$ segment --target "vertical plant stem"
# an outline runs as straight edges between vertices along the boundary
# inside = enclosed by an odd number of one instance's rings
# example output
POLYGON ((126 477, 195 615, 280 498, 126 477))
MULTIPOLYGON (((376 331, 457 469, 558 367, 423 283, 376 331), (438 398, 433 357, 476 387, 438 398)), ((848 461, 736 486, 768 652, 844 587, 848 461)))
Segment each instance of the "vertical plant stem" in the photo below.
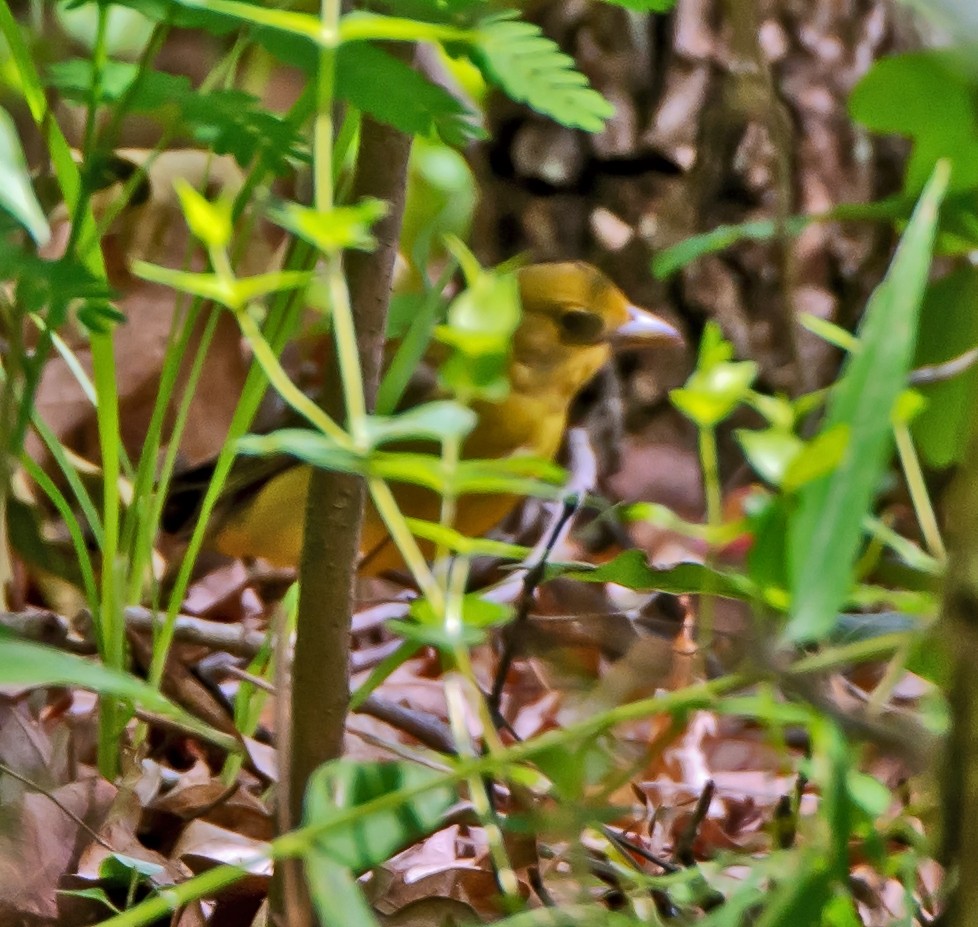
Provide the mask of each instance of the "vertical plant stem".
MULTIPOLYGON (((96 394, 96 417, 102 462, 103 530, 99 617, 103 627, 104 660, 110 668, 124 669, 126 643, 122 601, 119 594, 120 574, 118 561, 121 511, 119 483, 121 473, 119 403, 113 339, 111 333, 93 332, 90 336, 93 377, 96 394)), ((103 697, 100 703, 98 757, 100 772, 110 781, 119 770, 118 740, 123 720, 122 706, 115 699, 103 697)), ((108 60, 106 41, 108 9, 100 5, 97 18, 96 40, 92 55, 93 70, 92 93, 85 130, 85 158, 90 160, 96 146, 97 110, 103 72, 108 60)), ((95 227, 81 221, 81 211, 87 208, 88 194, 84 188, 74 210, 69 248, 81 245, 84 251, 97 250, 99 246, 95 227), (87 230, 94 233, 91 242, 83 233, 87 230)))
MULTIPOLYGON (((364 480, 350 474, 313 470, 306 507, 295 654, 291 677, 291 723, 288 741, 279 752, 287 757, 285 801, 292 827, 299 823, 307 781, 318 765, 340 754, 349 698, 348 664, 350 623, 354 604, 353 590, 365 496, 364 480)), ((336 420, 345 415, 347 429, 356 448, 366 447, 366 416, 378 383, 389 297, 403 205, 410 140, 391 129, 364 118, 354 186, 354 198, 369 195, 389 201, 389 213, 375 230, 380 244, 374 253, 348 256, 349 290, 340 254, 326 256, 325 267, 337 361, 327 372, 320 405, 336 420)), ((334 87, 336 50, 339 40, 340 0, 322 0, 320 12, 321 35, 327 39, 320 46, 314 138, 314 204, 324 213, 334 207, 334 87)), ((316 921, 298 867, 288 866, 276 872, 280 880, 276 903, 291 925, 309 925, 316 921)))
POLYGON ((945 561, 947 554, 935 512, 927 488, 923 472, 908 427, 902 422, 894 427, 895 442, 910 494, 925 543, 930 554, 940 560, 945 561))
POLYGON ((974 663, 978 645, 978 422, 973 420, 969 446, 954 484, 948 531, 948 571, 936 641, 942 645, 949 680, 948 695, 951 724, 940 765, 942 790, 941 842, 937 859, 948 869, 951 891, 948 908, 940 919, 949 927, 964 927, 973 923, 978 904, 978 677, 974 663))
MULTIPOLYGON (((720 484, 718 456, 715 432, 713 428, 704 427, 699 429, 699 453, 703 477, 707 524, 712 529, 718 529, 722 524, 723 519, 722 504, 722 493, 720 484)), ((698 634, 698 641, 701 648, 707 649, 712 641, 715 612, 715 602, 713 594, 705 593, 701 599, 698 634)), ((714 552, 711 545, 707 550, 706 561, 707 566, 713 566, 714 552)))

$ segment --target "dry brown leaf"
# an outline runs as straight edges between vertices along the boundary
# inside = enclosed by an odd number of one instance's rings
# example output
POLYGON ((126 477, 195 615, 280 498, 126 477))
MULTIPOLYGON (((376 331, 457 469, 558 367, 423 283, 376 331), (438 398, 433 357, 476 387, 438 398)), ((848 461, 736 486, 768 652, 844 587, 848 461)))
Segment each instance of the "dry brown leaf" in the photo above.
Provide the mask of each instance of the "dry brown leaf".
POLYGON ((63 786, 52 793, 58 804, 42 793, 29 792, 15 805, 5 807, 7 822, 0 837, 0 923, 19 923, 28 916, 54 919, 57 915, 57 888, 61 877, 72 870, 92 836, 75 819, 81 819, 89 828, 98 829, 116 794, 115 788, 101 779, 93 778, 63 786))

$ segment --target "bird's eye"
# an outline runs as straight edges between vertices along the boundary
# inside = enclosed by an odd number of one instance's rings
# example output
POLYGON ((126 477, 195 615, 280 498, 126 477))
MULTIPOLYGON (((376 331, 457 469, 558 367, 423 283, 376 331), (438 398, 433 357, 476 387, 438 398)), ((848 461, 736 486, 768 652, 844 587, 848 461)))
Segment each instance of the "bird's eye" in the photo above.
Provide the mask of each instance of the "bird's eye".
POLYGON ((562 339, 568 342, 578 344, 593 344, 600 340, 604 329, 604 322, 601 316, 593 312, 579 308, 564 311, 559 317, 559 323, 562 339))

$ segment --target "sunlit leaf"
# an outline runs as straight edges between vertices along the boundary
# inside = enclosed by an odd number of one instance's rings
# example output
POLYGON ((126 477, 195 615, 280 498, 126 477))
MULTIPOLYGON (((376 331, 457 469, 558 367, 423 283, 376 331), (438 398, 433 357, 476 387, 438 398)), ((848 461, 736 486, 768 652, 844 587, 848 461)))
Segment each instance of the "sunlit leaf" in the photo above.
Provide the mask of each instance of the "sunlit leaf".
POLYGON ((697 367, 684 386, 670 391, 670 400, 684 415, 701 428, 712 428, 731 414, 736 407, 747 400, 750 394, 750 388, 758 372, 757 364, 751 361, 731 362, 733 347, 723 337, 719 326, 712 322, 706 326, 700 346, 697 367))
POLYGON ((308 284, 312 277, 311 272, 293 271, 279 271, 237 279, 225 279, 217 274, 182 271, 136 260, 131 268, 134 274, 143 279, 168 286, 178 291, 212 300, 235 310, 241 309, 250 302, 280 291, 300 288, 308 284))
POLYGON ((449 550, 469 557, 486 556, 518 561, 526 558, 531 553, 531 548, 520 545, 479 537, 468 537, 453 529, 436 523, 408 517, 407 524, 416 537, 431 541, 449 550))
POLYGON ((174 179, 173 185, 189 228, 193 235, 210 248, 225 248, 230 241, 232 232, 231 199, 223 198, 213 202, 209 201, 181 176, 174 179))
POLYGON ((769 483, 779 486, 791 462, 797 457, 803 446, 803 441, 792 432, 782 428, 771 428, 763 430, 738 429, 735 435, 749 462, 757 474, 769 483))
POLYGON ((794 492, 810 482, 832 472, 841 462, 848 448, 850 440, 850 428, 843 422, 833 427, 825 429, 812 440, 801 447, 798 452, 789 462, 782 479, 782 488, 787 492, 794 492))
POLYGON ((270 219, 280 226, 302 238, 324 253, 331 253, 345 249, 372 250, 377 243, 371 232, 372 226, 387 213, 387 203, 373 198, 365 198, 351 206, 339 206, 324 212, 292 202, 280 202, 268 207, 267 212, 270 219))
POLYGON ((13 119, 6 110, 0 108, 0 207, 9 213, 24 227, 39 246, 44 246, 50 241, 51 233, 44 212, 36 198, 30 180, 30 174, 13 119))

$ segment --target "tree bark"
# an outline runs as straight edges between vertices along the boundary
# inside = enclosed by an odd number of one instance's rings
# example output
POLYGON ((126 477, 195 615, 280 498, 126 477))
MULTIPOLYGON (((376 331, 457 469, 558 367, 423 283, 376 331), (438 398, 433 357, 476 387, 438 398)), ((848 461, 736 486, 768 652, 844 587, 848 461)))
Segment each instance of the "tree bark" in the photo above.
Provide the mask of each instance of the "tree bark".
MULTIPOLYGON (((308 779, 321 764, 342 755, 343 736, 349 701, 349 644, 360 533, 365 500, 365 485, 359 476, 317 469, 313 471, 305 515, 304 542, 300 574, 299 618, 291 682, 290 748, 279 755, 288 756, 289 769, 281 777, 288 782, 289 827, 300 822, 308 779)), ((370 195, 388 202, 389 214, 374 227, 379 246, 371 253, 351 252, 345 260, 368 409, 372 407, 379 379, 388 306, 403 209, 410 138, 365 116, 362 125, 353 200, 370 195)), ((298 862, 285 868, 285 908, 289 924, 304 927, 315 923, 298 862)), ((325 373, 322 407, 337 420, 343 420, 344 398, 335 363, 325 373)))
POLYGON ((943 927, 955 927, 973 924, 978 906, 978 674, 975 670, 975 655, 978 651, 978 419, 974 419, 967 455, 957 476, 948 508, 948 570, 938 634, 939 641, 943 644, 950 673, 949 697, 951 724, 942 769, 942 829, 939 859, 951 872, 949 882, 953 887, 948 908, 941 921, 943 927))

